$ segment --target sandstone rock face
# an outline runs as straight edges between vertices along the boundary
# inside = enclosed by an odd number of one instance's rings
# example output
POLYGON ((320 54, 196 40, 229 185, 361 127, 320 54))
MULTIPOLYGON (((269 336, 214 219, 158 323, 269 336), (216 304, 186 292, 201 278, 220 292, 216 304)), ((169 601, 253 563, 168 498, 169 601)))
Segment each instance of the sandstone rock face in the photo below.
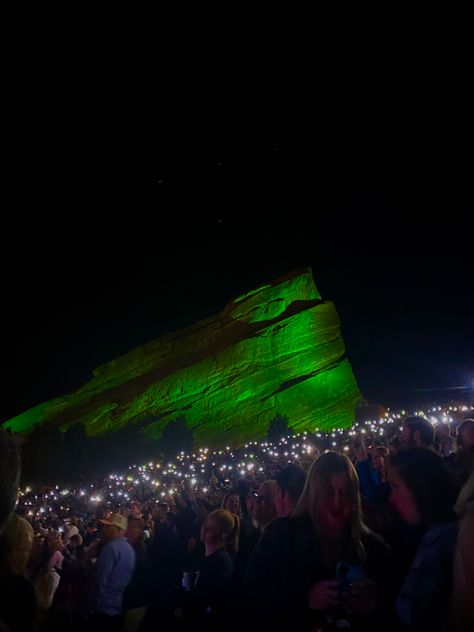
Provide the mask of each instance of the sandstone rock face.
POLYGON ((166 425, 177 417, 185 417, 197 445, 217 447, 235 445, 264 436, 271 419, 277 415, 287 415, 290 426, 296 431, 347 427, 353 423, 355 407, 361 397, 344 349, 339 320, 333 304, 322 300, 313 280, 310 269, 291 273, 229 302, 222 312, 185 329, 147 343, 94 370, 92 379, 75 392, 39 405, 8 421, 5 425, 15 431, 26 431, 36 424, 52 423, 63 430, 76 422, 83 422, 89 435, 108 433, 129 424, 139 424, 149 436, 159 438, 166 425))

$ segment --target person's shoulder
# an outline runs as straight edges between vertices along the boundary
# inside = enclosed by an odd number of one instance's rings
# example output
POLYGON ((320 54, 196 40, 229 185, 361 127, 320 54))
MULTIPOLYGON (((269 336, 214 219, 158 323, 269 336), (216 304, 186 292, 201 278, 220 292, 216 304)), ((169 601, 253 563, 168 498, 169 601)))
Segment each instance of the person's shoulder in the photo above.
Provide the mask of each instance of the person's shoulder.
POLYGON ((266 526, 263 533, 265 534, 269 533, 278 535, 282 533, 282 535, 291 533, 296 530, 301 531, 301 530, 311 528, 311 521, 309 515, 305 514, 300 514, 302 515, 277 518, 266 526))
POLYGON ((289 523, 290 518, 285 517, 283 518, 278 518, 269 523, 263 530, 263 534, 271 534, 269 535, 284 533, 290 528, 289 523))
POLYGON ((381 535, 369 529, 363 534, 362 538, 362 542, 366 550, 369 555, 380 555, 384 556, 388 555, 390 551, 390 547, 386 542, 381 535))
POLYGON ((205 565, 209 567, 218 568, 233 568, 234 563, 232 558, 230 554, 224 549, 219 549, 205 559, 205 565))

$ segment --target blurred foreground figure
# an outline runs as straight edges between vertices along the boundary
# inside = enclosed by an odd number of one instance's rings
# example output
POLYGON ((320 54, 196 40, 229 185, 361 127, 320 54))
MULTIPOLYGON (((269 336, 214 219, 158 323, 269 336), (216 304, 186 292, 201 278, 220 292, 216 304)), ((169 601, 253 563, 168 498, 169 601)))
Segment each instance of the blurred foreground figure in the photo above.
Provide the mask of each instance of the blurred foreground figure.
POLYGON ((16 504, 21 468, 20 448, 17 439, 4 430, 0 428, 0 596, 0 630, 11 632, 27 632, 37 629, 38 621, 38 612, 36 598, 33 585, 24 576, 26 566, 33 541, 31 527, 27 527, 24 520, 12 513, 16 504))

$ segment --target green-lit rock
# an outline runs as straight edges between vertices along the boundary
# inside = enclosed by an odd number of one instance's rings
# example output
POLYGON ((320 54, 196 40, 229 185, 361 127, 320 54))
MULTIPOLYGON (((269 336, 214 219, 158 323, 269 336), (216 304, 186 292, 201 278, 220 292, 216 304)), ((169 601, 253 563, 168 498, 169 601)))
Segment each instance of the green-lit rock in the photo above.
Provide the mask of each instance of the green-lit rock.
POLYGON ((349 363, 343 358, 344 348, 338 317, 333 304, 322 300, 314 284, 311 269, 291 273, 230 302, 221 313, 185 329, 150 342, 94 370, 92 379, 74 393, 41 404, 8 421, 5 425, 16 431, 29 431, 35 424, 52 423, 63 430, 75 422, 83 422, 89 435, 103 434, 130 424, 141 424, 146 434, 158 438, 169 421, 179 416, 185 417, 198 445, 238 444, 264 435, 272 418, 277 414, 286 415, 292 428, 298 431, 350 426, 354 419, 354 409, 361 397, 349 363))

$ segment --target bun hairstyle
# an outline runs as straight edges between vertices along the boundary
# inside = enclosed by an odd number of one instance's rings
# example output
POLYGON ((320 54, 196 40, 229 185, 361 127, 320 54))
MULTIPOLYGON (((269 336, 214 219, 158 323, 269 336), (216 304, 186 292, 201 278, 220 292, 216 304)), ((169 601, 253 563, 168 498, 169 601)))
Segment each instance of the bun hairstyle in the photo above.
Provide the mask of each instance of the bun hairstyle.
POLYGON ((240 521, 238 516, 224 509, 218 509, 209 514, 209 518, 213 518, 218 525, 221 532, 222 539, 224 543, 225 547, 224 547, 229 553, 234 554, 237 552, 239 539, 240 527, 240 521))

